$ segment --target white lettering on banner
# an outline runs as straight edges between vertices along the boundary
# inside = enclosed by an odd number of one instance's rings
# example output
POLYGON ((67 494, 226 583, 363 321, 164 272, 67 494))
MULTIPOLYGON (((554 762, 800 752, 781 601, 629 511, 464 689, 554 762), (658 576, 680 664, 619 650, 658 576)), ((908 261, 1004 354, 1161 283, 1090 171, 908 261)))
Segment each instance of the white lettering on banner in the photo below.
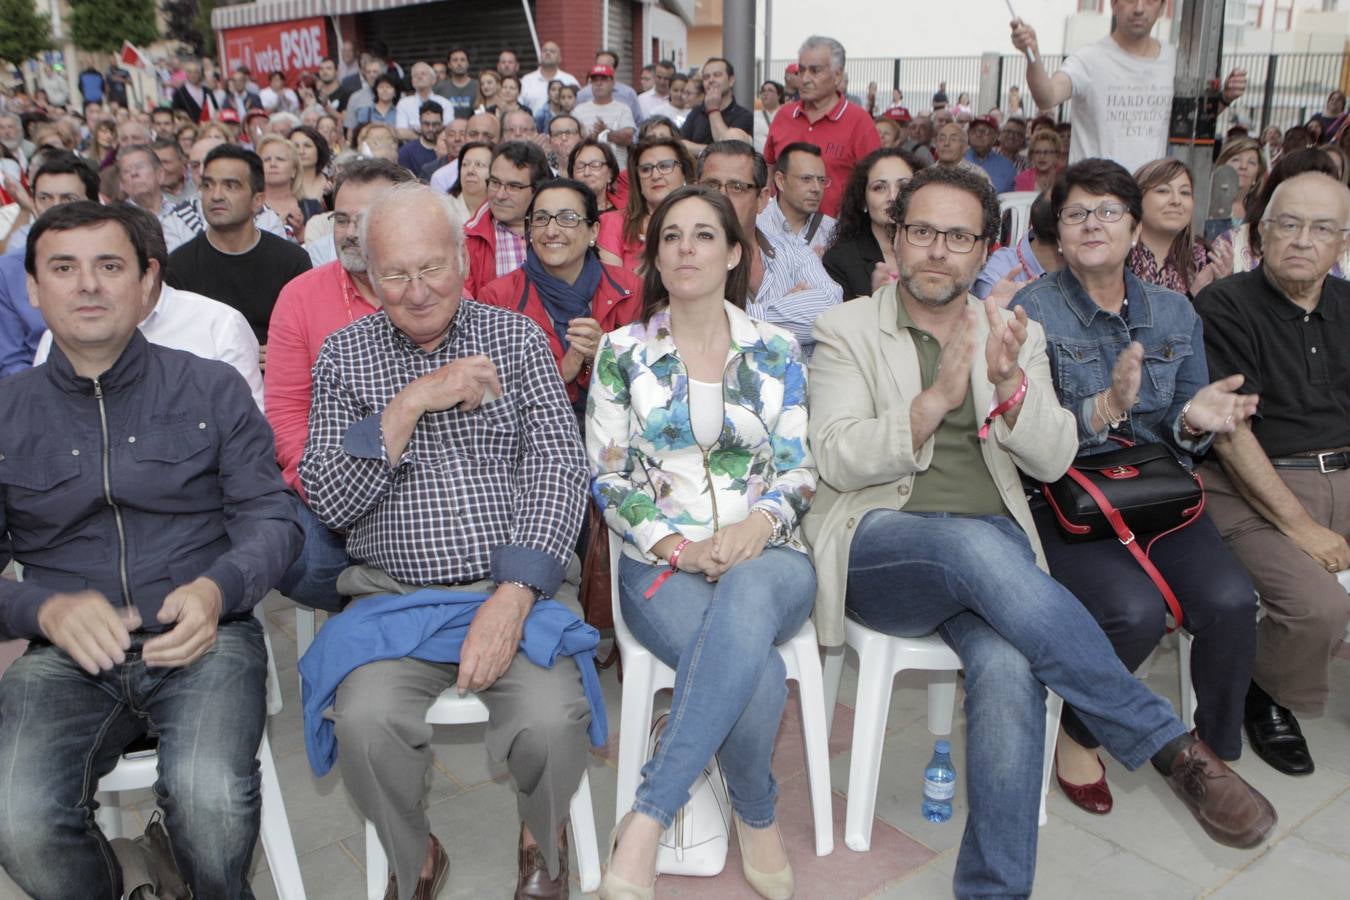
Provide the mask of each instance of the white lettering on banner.
POLYGON ((288 30, 281 33, 281 51, 282 65, 278 68, 291 69, 304 69, 318 66, 321 58, 319 26, 313 25, 306 28, 288 30))
POLYGON ((288 83, 294 84, 296 74, 316 70, 322 59, 328 52, 324 21, 320 19, 302 20, 229 30, 225 34, 227 67, 232 69, 240 65, 248 65, 256 77, 262 78, 274 71, 286 73, 288 83))

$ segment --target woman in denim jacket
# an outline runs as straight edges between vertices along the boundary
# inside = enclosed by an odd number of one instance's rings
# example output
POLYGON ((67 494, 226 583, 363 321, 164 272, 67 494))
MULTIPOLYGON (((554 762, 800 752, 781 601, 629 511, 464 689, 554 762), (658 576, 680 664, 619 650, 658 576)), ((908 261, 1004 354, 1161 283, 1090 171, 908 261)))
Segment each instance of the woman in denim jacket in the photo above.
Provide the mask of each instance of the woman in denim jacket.
POLYGON ((673 193, 653 211, 644 253, 644 305, 640 320, 602 337, 588 401, 587 449, 595 477, 593 492, 609 526, 626 540, 619 566, 621 611, 637 640, 678 673, 669 721, 654 755, 644 768, 633 809, 616 827, 610 864, 599 893, 608 900, 652 897, 658 839, 688 799, 690 788, 716 753, 732 798, 746 879, 764 897, 791 897, 794 877, 774 819, 776 788, 770 761, 786 694, 784 665, 773 646, 794 636, 809 615, 815 595, 815 573, 797 529, 815 491, 814 465, 807 448, 806 370, 794 338, 781 328, 755 321, 742 310, 753 252, 730 203, 719 191, 688 186, 673 193))
MULTIPOLYGON (((1062 405, 1077 415, 1081 456, 1119 448, 1111 437, 1166 445, 1186 464, 1207 450, 1216 432, 1228 432, 1256 410, 1257 397, 1237 394, 1241 375, 1209 384, 1200 320, 1185 296, 1141 281, 1123 265, 1139 236, 1143 194, 1126 169, 1106 159, 1088 159, 1069 167, 1054 186, 1051 201, 1065 268, 1025 287, 1012 300, 1043 326, 1056 389, 1062 405)), ((1226 761, 1240 756, 1244 698, 1254 658, 1256 602, 1254 589, 1207 516, 1201 515, 1191 526, 1156 541, 1149 556, 1175 592, 1184 613, 1184 628, 1194 636, 1192 673, 1198 702, 1197 733, 1226 761)), ((1138 669, 1164 634, 1167 607, 1158 590, 1124 546, 1114 539, 1067 544, 1047 504, 1039 499, 1032 508, 1051 574, 1072 591, 1095 616, 1128 669, 1138 669)), ((1057 752, 1057 778, 1066 795, 1081 808, 1097 814, 1108 813, 1113 803, 1093 736, 1066 704, 1057 752)))

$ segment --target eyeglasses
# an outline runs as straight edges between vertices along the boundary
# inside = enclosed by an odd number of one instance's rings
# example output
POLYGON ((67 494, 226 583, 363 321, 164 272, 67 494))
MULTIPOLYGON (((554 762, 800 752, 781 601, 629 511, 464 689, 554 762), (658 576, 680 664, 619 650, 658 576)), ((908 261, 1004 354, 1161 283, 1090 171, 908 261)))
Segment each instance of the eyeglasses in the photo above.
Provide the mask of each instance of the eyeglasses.
POLYGON ((542 229, 547 227, 555 219, 560 227, 569 229, 577 227, 587 221, 584 216, 572 210, 564 210, 555 214, 540 210, 534 213, 528 221, 532 227, 542 229))
POLYGON ((565 128, 550 132, 550 137, 554 138, 579 135, 579 131, 577 129, 569 128, 565 128))
POLYGON ((798 181, 803 188, 808 188, 814 185, 818 185, 822 188, 826 188, 830 186, 832 182, 831 178, 827 176, 818 176, 806 174, 800 175, 791 175, 790 177, 798 181))
POLYGON ((461 165, 459 170, 463 171, 480 170, 485 170, 489 169, 489 164, 480 160, 469 161, 465 160, 461 165))
POLYGON ((1106 223, 1112 223, 1122 220, 1128 210, 1126 206, 1121 203, 1108 201, 1100 204, 1092 209, 1080 206, 1063 207, 1058 214, 1058 219, 1062 224, 1073 225, 1079 225, 1084 223, 1090 214, 1094 215, 1099 221, 1106 223))
POLYGON ((413 273, 399 272, 378 276, 377 280, 386 286, 388 290, 397 295, 404 294, 415 280, 429 286, 435 285, 443 282, 453 271, 449 266, 442 264, 425 267, 413 273))
POLYGON ((607 160, 602 160, 582 161, 578 160, 573 167, 575 171, 587 172, 588 171, 599 171, 608 166, 607 160))
POLYGON ((489 177, 487 184, 490 192, 496 192, 504 188, 511 193, 518 193, 530 190, 533 185, 515 182, 505 182, 495 177, 489 177))
POLYGON ((677 160, 671 159, 667 159, 654 163, 645 163, 641 164, 636 168, 641 178, 651 178, 654 172, 658 172, 663 175, 668 175, 674 171, 679 164, 677 160))
POLYGON ((932 245, 939 237, 943 238, 946 247, 951 253, 963 254, 971 252, 980 239, 978 235, 958 230, 940 230, 927 225, 916 224, 910 225, 899 225, 899 230, 903 231, 908 243, 915 247, 926 248, 932 245))
POLYGON ((1314 241, 1325 244, 1333 242, 1350 230, 1336 227, 1333 223, 1325 221, 1306 222, 1292 217, 1281 216, 1277 219, 1263 219, 1263 224, 1272 229, 1281 239, 1290 240, 1301 234, 1306 226, 1314 241))
POLYGON ((718 191, 729 197, 739 197, 756 190, 756 184, 735 180, 721 182, 714 179, 705 179, 699 182, 701 186, 718 191))

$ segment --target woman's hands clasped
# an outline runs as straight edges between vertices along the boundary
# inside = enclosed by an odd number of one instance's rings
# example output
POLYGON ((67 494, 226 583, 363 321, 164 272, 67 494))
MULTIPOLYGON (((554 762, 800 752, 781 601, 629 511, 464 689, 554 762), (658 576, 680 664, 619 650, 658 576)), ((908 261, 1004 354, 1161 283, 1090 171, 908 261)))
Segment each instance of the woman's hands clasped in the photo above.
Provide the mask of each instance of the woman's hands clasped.
POLYGON ((773 529, 766 517, 753 511, 747 518, 735 524, 722 528, 709 538, 689 543, 680 553, 677 562, 678 571, 703 574, 709 582, 716 581, 738 563, 755 558, 764 550, 773 534, 773 529))

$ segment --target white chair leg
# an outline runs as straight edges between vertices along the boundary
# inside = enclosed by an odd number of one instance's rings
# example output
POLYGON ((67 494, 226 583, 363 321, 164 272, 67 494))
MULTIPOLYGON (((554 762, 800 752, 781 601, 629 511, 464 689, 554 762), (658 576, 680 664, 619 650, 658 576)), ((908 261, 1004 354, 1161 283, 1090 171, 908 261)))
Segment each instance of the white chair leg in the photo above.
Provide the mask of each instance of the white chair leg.
POLYGON ((99 805, 94 814, 96 823, 107 839, 112 840, 124 836, 121 825, 122 819, 118 792, 100 792, 95 796, 99 805))
POLYGON ((893 672, 883 641, 868 641, 859 648, 859 667, 857 700, 855 705, 852 749, 846 810, 845 843, 851 849, 861 852, 869 850, 884 736, 892 690, 893 672))
POLYGON ((1196 699, 1192 680, 1191 655, 1193 640, 1190 634, 1178 629, 1178 665, 1180 708, 1180 717, 1188 730, 1195 728, 1196 699))
POLYGON ((930 671, 927 691, 928 707, 928 730, 935 735, 948 735, 952 732, 956 696, 957 672, 953 670, 930 671))
POLYGON ((279 900, 305 900, 306 896, 301 876, 300 867, 291 832, 268 735, 265 729, 258 753, 261 772, 261 839, 279 900))
POLYGON ((1063 700, 1055 693, 1046 689, 1046 712, 1043 769, 1038 824, 1043 827, 1047 822, 1046 800, 1054 758, 1063 700))
POLYGON ((303 656, 312 642, 316 632, 316 613, 313 609, 297 605, 295 613, 295 624, 297 648, 297 659, 303 656))
POLYGON ((386 890, 389 875, 387 857, 378 837, 374 824, 367 819, 365 828, 367 887, 368 900, 382 900, 386 890))
POLYGON ((268 717, 274 716, 281 712, 283 703, 270 635, 264 626, 264 640, 267 658, 266 685, 266 713, 268 717))
POLYGON ((576 853, 581 891, 589 894, 598 890, 601 879, 601 866, 588 771, 583 773, 579 786, 571 801, 570 808, 570 820, 572 831, 572 843, 576 853))
POLYGON ((826 725, 826 740, 828 744, 837 707, 839 690, 846 649, 844 644, 823 648, 823 657, 822 670, 826 725))
POLYGON ((795 653, 798 678, 798 686, 808 779, 812 808, 817 856, 826 856, 833 852, 833 829, 828 740, 828 723, 830 716, 827 710, 818 651, 813 643, 795 653))
POLYGON ((654 700, 652 689, 653 674, 650 656, 644 652, 628 654, 629 659, 624 660, 625 667, 621 706, 620 731, 616 779, 616 823, 632 808, 641 776, 641 769, 646 759, 654 700))

